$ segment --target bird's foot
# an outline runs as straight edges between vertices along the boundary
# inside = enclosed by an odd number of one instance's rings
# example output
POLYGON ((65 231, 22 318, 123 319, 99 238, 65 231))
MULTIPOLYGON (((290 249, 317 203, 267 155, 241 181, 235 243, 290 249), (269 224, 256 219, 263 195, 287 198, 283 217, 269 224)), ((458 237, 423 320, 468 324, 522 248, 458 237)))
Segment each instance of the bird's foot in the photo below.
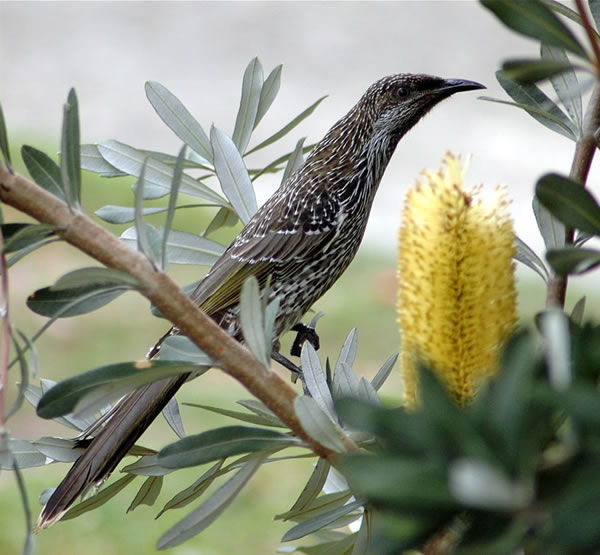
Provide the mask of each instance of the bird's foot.
POLYGON ((315 328, 302 323, 298 323, 290 329, 292 331, 296 331, 297 333, 292 345, 290 352, 291 356, 300 356, 303 343, 307 340, 317 351, 320 347, 320 342, 318 334, 316 332, 315 328))

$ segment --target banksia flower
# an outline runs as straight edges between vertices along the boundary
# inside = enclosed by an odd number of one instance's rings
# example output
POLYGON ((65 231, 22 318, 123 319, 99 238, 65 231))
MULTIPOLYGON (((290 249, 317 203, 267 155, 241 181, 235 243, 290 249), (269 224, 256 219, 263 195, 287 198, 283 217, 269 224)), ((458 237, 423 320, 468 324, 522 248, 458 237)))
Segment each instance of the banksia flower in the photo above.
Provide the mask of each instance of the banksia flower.
POLYGON ((488 203, 477 197, 481 188, 463 191, 463 182, 466 169, 454 155, 447 154, 444 160, 446 167, 438 172, 425 171, 423 180, 407 194, 400 233, 398 313, 402 336, 402 368, 407 406, 414 406, 418 398, 417 369, 420 360, 427 363, 461 405, 472 399, 482 381, 496 371, 502 343, 514 329, 516 322, 516 295, 514 283, 514 236, 507 208, 508 202, 503 189, 496 189, 494 200, 488 203))

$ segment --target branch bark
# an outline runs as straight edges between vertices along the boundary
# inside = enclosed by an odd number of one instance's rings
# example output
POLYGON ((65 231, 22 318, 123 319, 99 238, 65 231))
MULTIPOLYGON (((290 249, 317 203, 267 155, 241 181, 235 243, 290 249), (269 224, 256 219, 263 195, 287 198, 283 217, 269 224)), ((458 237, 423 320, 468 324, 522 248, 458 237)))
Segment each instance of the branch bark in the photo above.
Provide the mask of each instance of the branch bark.
MULTIPOLYGON (((335 460, 336 454, 313 440, 306 434, 294 412, 294 400, 297 394, 284 380, 257 361, 244 346, 231 337, 208 316, 200 310, 164 272, 155 269, 145 256, 134 250, 80 212, 73 211, 63 202, 24 177, 12 174, 0 165, 0 200, 29 215, 41 223, 52 224, 60 228, 59 234, 62 239, 106 266, 128 274, 137 279, 139 292, 151 301, 162 313, 200 348, 274 412, 295 434, 306 442, 315 453, 331 462, 335 460)), ((344 435, 341 439, 349 450, 357 448, 352 440, 344 435)))

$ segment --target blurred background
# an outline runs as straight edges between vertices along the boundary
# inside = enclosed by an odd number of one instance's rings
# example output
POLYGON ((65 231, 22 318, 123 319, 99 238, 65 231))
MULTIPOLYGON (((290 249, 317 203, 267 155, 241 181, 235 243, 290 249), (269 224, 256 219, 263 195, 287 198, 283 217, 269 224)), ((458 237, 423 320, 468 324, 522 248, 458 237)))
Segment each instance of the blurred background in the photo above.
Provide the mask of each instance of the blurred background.
MULTIPOLYGON (((377 78, 393 73, 414 72, 476 80, 489 88, 481 94, 507 99, 493 75, 505 57, 537 57, 537 44, 513 35, 475 1, 349 2, 4 2, 0 2, 0 95, 16 160, 24 143, 54 155, 58 151, 63 105, 70 87, 76 87, 79 100, 82 143, 116 139, 136 147, 178 153, 180 142, 156 115, 144 95, 144 81, 156 80, 176 94, 207 130, 212 123, 231 134, 238 105, 243 71, 251 58, 258 55, 267 74, 276 64, 284 64, 280 94, 255 134, 257 142, 269 136, 322 95, 330 95, 278 148, 264 153, 266 162, 291 149, 302 135, 308 144, 319 140, 377 78)), ((359 326, 358 373, 371 376, 399 346, 395 319, 395 249, 404 194, 424 168, 438 168, 445 151, 472 157, 467 182, 491 187, 505 183, 513 201, 511 209, 517 233, 541 254, 542 246, 530 207, 536 178, 547 171, 569 172, 574 144, 542 127, 522 111, 478 99, 478 91, 458 95, 440 105, 402 141, 382 182, 361 252, 349 271, 315 308, 327 313, 318 326, 324 344, 320 354, 335 360, 344 338, 353 326, 359 326)), ((130 293, 97 313, 56 323, 40 341, 40 377, 56 380, 107 363, 141 358, 166 324, 150 316, 146 302, 130 293)), ((288 509, 310 472, 310 460, 262 470, 229 512, 195 540, 171 551, 178 554, 273 553, 288 525, 270 518, 288 509)), ((204 469, 193 469, 167 483, 155 508, 141 507, 124 519, 123 514, 136 492, 133 486, 102 508, 73 521, 61 523, 37 537, 39 553, 121 554, 133 551, 151 552, 158 537, 189 510, 169 512, 151 527, 152 518, 173 493, 197 479, 204 469)), ((65 272, 92 262, 64 245, 54 245, 17 264, 11 276, 11 319, 31 336, 44 322, 27 310, 23 302, 34 289, 48 285, 65 272)), ((0 553, 19 552, 23 520, 12 474, 0 474, 0 553)), ((184 389, 178 399, 232 407, 236 399, 248 397, 233 381, 214 372, 184 389)), ((132 204, 131 180, 106 180, 84 174, 84 208, 89 214, 104 204, 132 204)), ((519 267, 520 311, 527 316, 543 308, 543 282, 528 270, 519 267)), ((55 486, 68 467, 57 465, 24 473, 34 514, 38 514, 37 496, 42 489, 55 486)), ((37 421, 28 409, 9 423, 14 436, 32 438, 45 434, 68 435, 67 429, 37 421)), ((184 406, 182 415, 190 433, 230 422, 184 406)), ((175 438, 162 422, 155 424, 142 442, 156 448, 175 438)), ((206 269, 173 267, 173 275, 182 285, 198 279, 206 269)), ((280 175, 260 180, 256 196, 263 202, 279 184, 280 175)), ((396 375, 382 392, 391 403, 398 402, 400 383, 396 375)), ((179 215, 175 226, 192 231, 202 215, 179 215)), ((576 302, 578 290, 590 280, 572 279, 569 304, 576 302)), ((7 220, 22 221, 22 217, 7 210, 7 220)), ((236 229, 220 237, 227 242, 236 229)))

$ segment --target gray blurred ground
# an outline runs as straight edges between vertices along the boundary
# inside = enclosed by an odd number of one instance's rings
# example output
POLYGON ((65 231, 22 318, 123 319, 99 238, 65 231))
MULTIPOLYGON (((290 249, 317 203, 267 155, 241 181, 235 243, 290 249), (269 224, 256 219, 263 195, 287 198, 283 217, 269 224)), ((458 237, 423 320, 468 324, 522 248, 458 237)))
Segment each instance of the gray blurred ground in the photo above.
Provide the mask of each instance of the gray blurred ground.
MULTIPOLYGON (((367 86, 383 75, 399 72, 421 72, 476 80, 490 87, 485 94, 506 99, 493 74, 505 57, 537 56, 537 45, 508 31, 476 1, 424 1, 408 2, 0 2, 0 96, 11 132, 22 138, 59 138, 62 105, 71 86, 75 86, 80 100, 82 140, 90 143, 113 137, 140 147, 176 152, 180 143, 156 116, 144 96, 143 82, 156 79, 177 95, 207 129, 212 122, 231 134, 244 69, 250 58, 258 54, 267 72, 278 63, 285 64, 280 96, 257 132, 263 139, 321 95, 330 94, 314 115, 289 137, 289 148, 303 134, 314 142, 355 103, 367 86)), ((402 142, 386 174, 367 231, 368 244, 393 252, 404 192, 424 167, 437 167, 445 151, 473 155, 469 177, 470 183, 507 184, 513 202, 512 211, 518 233, 530 244, 540 247, 529 206, 535 179, 548 170, 568 172, 573 146, 569 141, 550 132, 516 109, 478 100, 479 92, 463 93, 439 106, 402 142)), ((261 189, 258 200, 264 200, 277 182, 273 180, 269 189, 261 189)))

